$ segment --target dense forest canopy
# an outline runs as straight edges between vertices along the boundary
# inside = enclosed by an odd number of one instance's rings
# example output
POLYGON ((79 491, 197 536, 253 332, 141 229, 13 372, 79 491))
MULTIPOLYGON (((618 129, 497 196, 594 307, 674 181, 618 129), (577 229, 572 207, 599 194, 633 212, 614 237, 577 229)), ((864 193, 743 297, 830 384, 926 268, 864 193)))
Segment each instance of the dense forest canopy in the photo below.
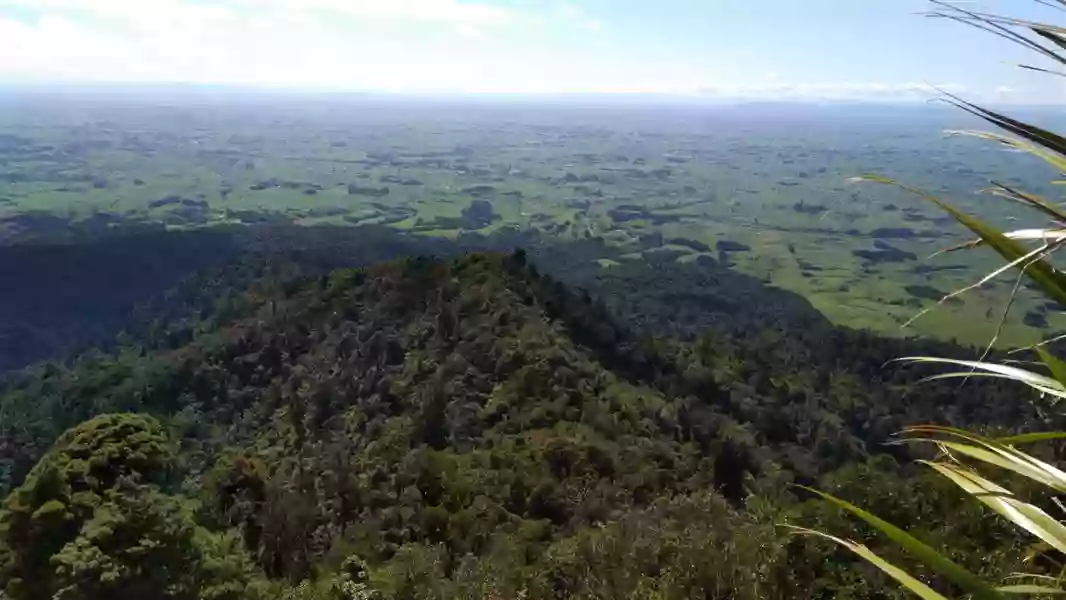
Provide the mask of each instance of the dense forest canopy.
MULTIPOLYGON (((1018 389, 1005 383, 918 383, 925 372, 885 364, 903 354, 966 355, 974 350, 934 341, 891 339, 832 325, 804 300, 710 258, 689 264, 652 260, 604 269, 595 263, 612 251, 596 239, 566 243, 530 234, 470 235, 450 244, 374 229, 273 227, 120 237, 72 246, 49 246, 47 272, 76 272, 75 264, 137 269, 167 258, 176 243, 192 248, 186 271, 96 291, 103 329, 79 333, 89 345, 112 336, 108 349, 8 373, 0 395, 0 483, 9 495, 0 519, 1 576, 11 598, 106 597, 152 589, 174 597, 348 597, 360 593, 392 598, 511 597, 885 597, 878 576, 834 549, 789 535, 780 522, 843 526, 842 518, 792 485, 818 485, 877 508, 956 548, 960 559, 984 574, 1008 573, 1024 540, 910 465, 910 449, 886 444, 904 424, 931 421, 1000 432, 1057 422, 1017 399, 1018 389), (922 481, 923 494, 902 498, 900 480, 922 481), (976 515, 959 523, 934 517, 947 513, 976 515), (132 322, 119 316, 137 306, 132 322)), ((47 292, 48 285, 20 289, 24 304, 47 292)))

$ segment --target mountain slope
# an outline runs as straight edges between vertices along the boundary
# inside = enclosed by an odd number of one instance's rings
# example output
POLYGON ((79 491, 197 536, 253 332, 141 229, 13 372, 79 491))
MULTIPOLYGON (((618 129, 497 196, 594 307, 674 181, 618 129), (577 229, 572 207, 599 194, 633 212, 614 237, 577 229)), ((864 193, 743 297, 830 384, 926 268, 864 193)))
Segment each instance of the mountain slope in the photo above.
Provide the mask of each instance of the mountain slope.
MULTIPOLYGON (((515 515, 566 526, 571 520, 587 521, 640 495, 654 495, 665 485, 707 475, 694 452, 673 444, 661 448, 636 441, 655 438, 658 414, 667 403, 660 393, 630 385, 595 362, 567 336, 561 323, 549 320, 533 286, 518 285, 526 272, 520 256, 474 255, 449 263, 421 259, 382 264, 364 271, 341 271, 301 284, 281 285, 280 297, 265 300, 249 294, 256 314, 201 336, 187 346, 147 355, 88 361, 52 390, 49 382, 22 389, 22 401, 7 397, 9 414, 19 409, 35 412, 12 420, 29 426, 8 438, 8 451, 25 453, 11 463, 15 472, 29 464, 47 440, 46 429, 58 430, 98 413, 137 409, 181 415, 193 429, 223 426, 227 445, 248 449, 256 464, 272 465, 264 478, 302 478, 304 473, 329 473, 329 461, 358 461, 355 471, 392 481, 409 469, 405 461, 445 461, 436 467, 464 472, 466 489, 510 490, 496 499, 508 508, 492 518, 481 516, 474 520, 490 530, 515 515), (590 495, 587 489, 528 485, 529 477, 550 479, 551 471, 575 482, 573 470, 588 468, 597 478, 620 477, 638 467, 646 472, 630 493, 613 484, 590 495), (445 449, 463 453, 462 466, 433 453, 445 449), (668 456, 668 476, 646 453, 668 456), (477 460, 495 465, 478 474, 477 460), (542 459, 546 452, 556 457, 554 467, 542 459), (39 440, 26 439, 24 434, 36 428, 39 440), (407 457, 410 448, 422 448, 418 457, 407 457), (515 483, 504 474, 523 476, 515 483)), ((302 498, 316 511, 314 528, 344 525, 369 506, 388 505, 393 513, 404 505, 400 498, 364 498, 372 489, 347 495, 336 515, 327 490, 358 484, 345 478, 313 486, 321 495, 302 498)), ((281 565, 263 557, 269 574, 306 574, 313 549, 296 552, 287 539, 281 565)), ((379 554, 423 534, 406 522, 383 541, 379 554)), ((423 491, 434 505, 445 501, 445 490, 423 491)), ((399 481, 386 487, 400 492, 415 482, 399 481)))
MULTIPOLYGON (((878 498, 905 470, 869 458, 885 451, 877 444, 906 420, 917 416, 977 422, 992 414, 1006 428, 1034 418, 1003 385, 981 386, 959 406, 946 386, 916 387, 904 402, 865 380, 863 370, 835 363, 826 349, 798 356, 774 354, 773 347, 718 334, 691 344, 636 338, 598 302, 541 274, 518 253, 473 254, 452 260, 408 259, 352 270, 294 272, 247 266, 256 275, 237 275, 238 289, 217 283, 217 315, 192 327, 178 322, 141 346, 131 345, 115 356, 86 356, 69 370, 50 365, 15 378, 0 396, 0 443, 5 489, 13 489, 63 430, 102 413, 141 411, 163 418, 180 444, 181 484, 168 491, 196 497, 198 525, 240 537, 246 554, 266 579, 296 581, 332 573, 368 572, 372 588, 389 597, 628 596, 640 590, 676 597, 730 592, 737 597, 810 597, 837 589, 827 575, 840 566, 773 528, 783 518, 811 514, 790 492, 793 480, 855 487, 878 498)), ((1012 540, 985 522, 970 543, 998 548, 1012 540)), ((952 531, 926 521, 920 526, 935 539, 951 539, 952 531)), ((915 499, 905 510, 926 511, 929 505, 915 499)), ((942 489, 929 501, 951 504, 942 489)))
POLYGON ((403 235, 383 227, 365 226, 353 234, 351 228, 329 227, 265 226, 220 227, 183 231, 110 231, 106 234, 70 240, 47 240, 0 247, 0 306, 0 373, 42 360, 69 357, 94 346, 110 346, 119 332, 138 326, 143 319, 187 317, 188 306, 177 306, 166 296, 191 278, 221 270, 232 272, 232 265, 262 265, 297 260, 305 267, 315 265, 325 269, 360 266, 405 255, 448 252, 447 244, 431 239, 403 235))

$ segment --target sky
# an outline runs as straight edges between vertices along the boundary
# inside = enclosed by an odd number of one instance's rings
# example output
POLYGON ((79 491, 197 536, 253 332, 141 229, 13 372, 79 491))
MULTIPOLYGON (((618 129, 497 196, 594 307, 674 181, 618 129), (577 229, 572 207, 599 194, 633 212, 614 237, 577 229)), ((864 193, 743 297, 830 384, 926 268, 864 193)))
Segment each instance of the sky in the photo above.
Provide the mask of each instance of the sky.
MULTIPOLYGON (((0 84, 104 83, 195 83, 317 90, 347 90, 422 93, 564 94, 571 93, 647 94, 718 99, 923 101, 931 97, 930 84, 980 102, 1057 104, 1066 98, 1064 79, 1017 69, 1017 62, 1041 62, 1009 42, 956 23, 920 16, 931 6, 923 0, 0 0, 0 84)), ((962 6, 1026 17, 1049 17, 1066 24, 1066 12, 1055 12, 1029 0, 976 0, 962 6)))

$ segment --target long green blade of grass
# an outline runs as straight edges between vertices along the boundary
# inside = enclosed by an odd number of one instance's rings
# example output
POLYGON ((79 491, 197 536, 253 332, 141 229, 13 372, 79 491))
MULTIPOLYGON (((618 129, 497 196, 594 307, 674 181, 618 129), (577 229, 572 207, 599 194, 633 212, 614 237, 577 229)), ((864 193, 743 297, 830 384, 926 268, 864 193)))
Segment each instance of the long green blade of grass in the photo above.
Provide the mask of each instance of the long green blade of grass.
POLYGON ((1056 588, 1031 584, 1020 584, 1016 585, 999 586, 997 590, 1004 593, 1014 594, 1035 595, 1057 595, 1066 594, 1066 590, 1060 588, 1056 588))
MULTIPOLYGON (((991 373, 975 372, 954 372, 934 375, 924 378, 922 382, 950 379, 965 379, 981 377, 985 377, 1005 379, 1015 379, 1013 378, 991 373)), ((1046 387, 1026 381, 1018 379, 1017 381, 1021 381, 1037 392, 1059 399, 1066 399, 1066 393, 1058 387, 1046 387)))
POLYGON ((966 373, 946 373, 930 376, 926 380, 932 380, 980 374, 975 372, 983 372, 996 377, 1017 381, 1045 393, 1052 394, 1056 396, 1066 398, 1066 386, 1054 378, 1016 367, 992 362, 915 356, 898 359, 899 361, 913 364, 920 363, 927 363, 968 367, 970 371, 966 373))
POLYGON ((1009 491, 969 469, 941 462, 921 461, 926 464, 1011 522, 1061 552, 1066 552, 1066 526, 1053 518, 1040 508, 1015 498, 1009 491))
POLYGON ((905 587, 925 600, 948 600, 945 596, 940 594, 902 569, 885 560, 865 546, 861 544, 817 531, 799 527, 788 526, 792 529, 801 534, 816 536, 830 540, 850 550, 878 568, 900 583, 905 587))
POLYGON ((1056 206, 1046 199, 1036 194, 1019 190, 1013 187, 997 181, 992 181, 992 188, 985 190, 995 195, 1011 199, 1036 209, 1048 216, 1057 222, 1066 222, 1066 212, 1056 206))
POLYGON ((1066 157, 1066 138, 1042 128, 1025 123, 979 106, 952 95, 947 94, 958 107, 993 124, 998 127, 1028 140, 1066 157))
POLYGON ((1033 348, 1050 372, 1052 377, 1066 388, 1066 363, 1050 353, 1043 347, 1038 346, 1033 348))
MULTIPOLYGON (((1059 493, 1066 493, 1066 472, 1014 447, 1018 444, 1066 438, 1063 432, 1025 434, 992 439, 954 428, 923 425, 906 429, 907 441, 936 443, 944 456, 937 461, 921 461, 1014 524, 1039 539, 1043 548, 1066 554, 1066 525, 1039 507, 1017 498, 1012 492, 980 474, 971 464, 984 463, 1033 480, 1059 493)), ((1046 297, 1066 307, 1066 276, 1049 262, 1051 255, 1066 245, 1066 210, 1042 197, 995 181, 989 191, 994 195, 1023 204, 1053 221, 1049 227, 1002 231, 923 190, 875 175, 857 179, 890 184, 911 192, 937 205, 980 238, 942 251, 969 249, 986 244, 1008 261, 973 284, 946 295, 942 301, 985 284, 1014 267, 1031 280, 1046 297)), ((866 521, 977 598, 1017 595, 1048 596, 1065 594, 1058 577, 1036 574, 1022 574, 1023 579, 1048 584, 1024 583, 995 588, 896 527, 859 508, 824 493, 811 491, 866 521)), ((948 0, 928 0, 937 8, 928 15, 959 21, 1026 47, 1057 63, 1066 65, 1066 27, 973 11, 948 0)), ((1001 143, 1039 158, 1066 175, 1066 137, 942 92, 947 102, 1007 133, 968 131, 955 132, 1001 143)), ((1066 398, 1066 363, 1042 347, 1049 340, 1033 347, 1047 374, 983 360, 971 361, 916 356, 907 361, 970 367, 970 373, 943 373, 926 379, 981 376, 1012 379, 1053 398, 1066 398)), ((1022 64, 1022 68, 1066 77, 1065 73, 1039 66, 1022 64)), ((891 575, 879 556, 860 553, 866 559, 891 575)), ((1044 5, 1066 10, 1066 0, 1035 0, 1044 5)), ((855 542, 824 536, 850 548, 855 542)))
POLYGON ((905 531, 858 507, 824 492, 804 487, 807 490, 815 494, 860 518, 886 535, 897 544, 913 554, 929 567, 944 576, 960 587, 966 590, 979 600, 1003 599, 1003 595, 988 583, 905 531))
POLYGON ((1047 486, 1061 493, 1066 493, 1066 473, 1056 467, 1014 448, 974 434, 951 428, 932 426, 917 426, 906 428, 905 433, 913 434, 931 435, 935 437, 912 439, 905 441, 926 441, 938 444, 949 450, 1018 474, 1047 486), (943 439, 943 436, 951 436, 962 440, 961 442, 943 439))
POLYGON ((963 135, 996 142, 1010 147, 1014 149, 1023 151, 1039 158, 1054 167, 1061 173, 1066 172, 1066 157, 1056 151, 1048 149, 1036 143, 1032 143, 1025 140, 996 133, 978 130, 950 130, 945 133, 956 135, 963 135))
POLYGON ((1066 432, 1038 432, 1036 433, 1020 434, 1018 435, 995 438, 995 442, 1005 445, 1013 445, 1024 444, 1055 440, 1066 439, 1066 432))

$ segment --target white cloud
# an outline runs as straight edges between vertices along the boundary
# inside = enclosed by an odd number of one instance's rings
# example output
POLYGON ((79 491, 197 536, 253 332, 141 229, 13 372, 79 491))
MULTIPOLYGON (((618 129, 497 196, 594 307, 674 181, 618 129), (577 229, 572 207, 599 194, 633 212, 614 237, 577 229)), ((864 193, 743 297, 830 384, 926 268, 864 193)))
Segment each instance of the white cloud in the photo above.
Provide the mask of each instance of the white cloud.
POLYGON ((562 3, 556 7, 556 12, 561 16, 564 21, 571 23, 580 29, 595 33, 600 32, 603 28, 603 22, 598 19, 586 18, 586 14, 582 8, 572 3, 562 3))
MULTIPOLYGON (((0 78, 30 81, 138 81, 254 84, 410 91, 444 91, 553 93, 564 92, 638 93, 741 98, 926 100, 935 94, 921 83, 849 82, 789 82, 777 75, 754 82, 697 82, 693 72, 664 73, 653 65, 615 68, 581 56, 563 56, 543 47, 499 46, 499 36, 485 35, 494 26, 475 22, 444 20, 448 28, 422 27, 419 37, 383 35, 352 36, 347 29, 331 27, 331 22, 297 11, 267 11, 252 17, 205 4, 190 10, 170 1, 170 9, 149 15, 128 16, 120 28, 101 27, 59 12, 30 22, 0 17, 0 78), (455 44, 458 35, 478 43, 455 44)), ((121 0, 103 0, 94 6, 112 10, 121 5, 121 0)), ((954 92, 963 92, 962 87, 948 83, 937 87, 954 92)), ((55 4, 74 0, 41 0, 55 4)))
POLYGON ((459 23, 454 26, 454 31, 461 36, 470 39, 485 39, 486 35, 482 29, 475 25, 470 23, 459 23))
POLYGON ((210 4, 205 0, 0 0, 0 79, 27 81, 167 81, 209 83, 249 83, 274 85, 377 89, 444 87, 449 79, 450 65, 462 62, 462 50, 448 47, 447 39, 485 39, 486 29, 508 27, 521 17, 516 12, 489 4, 448 0, 218 0, 210 4), (4 8, 15 5, 30 8, 34 19, 6 18, 4 8))
MULTIPOLYGON (((0 77, 29 81, 136 81, 302 85, 344 84, 340 79, 356 64, 372 62, 359 67, 364 79, 370 86, 383 87, 395 83, 395 78, 379 62, 365 61, 365 49, 347 45, 334 34, 313 23, 289 19, 264 18, 188 29, 169 27, 166 18, 154 24, 147 19, 139 20, 134 29, 122 33, 104 30, 61 16, 50 16, 29 24, 9 19, 0 22, 0 77)), ((401 53, 396 53, 395 65, 403 70, 410 67, 401 53)), ((384 53, 394 53, 394 48, 380 48, 384 53)))
POLYGON ((995 88, 994 93, 998 96, 1008 96, 1016 94, 1017 90, 1009 86, 1002 85, 995 88))
POLYGON ((234 0, 234 4, 256 7, 264 7, 286 10, 322 10, 335 12, 359 18, 458 23, 485 26, 502 25, 514 22, 518 16, 516 12, 506 7, 484 3, 462 2, 455 0, 234 0))
POLYGON ((603 23, 598 20, 591 20, 587 21, 584 21, 579 24, 579 27, 586 30, 597 33, 601 31, 603 27, 603 23))
POLYGON ((583 11, 579 6, 569 3, 563 3, 558 8, 559 13, 564 17, 570 19, 578 19, 583 15, 583 11))
POLYGON ((98 70, 82 71, 86 64, 105 66, 118 78, 125 78, 135 74, 129 72, 133 62, 127 59, 135 49, 124 41, 80 26, 64 17, 44 17, 32 25, 9 19, 0 19, 0 39, 4 40, 0 47, 0 74, 20 76, 24 78, 43 79, 100 79, 98 70))
POLYGON ((91 0, 0 0, 0 10, 5 6, 20 5, 41 12, 46 16, 61 16, 82 22, 85 17, 92 17, 110 25, 124 25, 143 31, 153 31, 163 27, 176 28, 180 27, 191 28, 201 26, 211 26, 220 22, 237 18, 230 6, 222 4, 209 4, 176 0, 91 0))
POLYGON ((493 4, 452 0, 219 0, 209 3, 191 0, 0 0, 0 6, 23 6, 38 11, 74 11, 80 14, 91 14, 135 23, 147 21, 185 21, 187 25, 198 20, 210 20, 214 17, 231 18, 239 11, 246 18, 250 12, 274 11, 284 13, 332 12, 360 19, 455 23, 464 23, 482 26, 504 25, 515 22, 520 15, 511 9, 493 4))
MULTIPOLYGON (((0 80, 39 81, 87 81, 223 83, 402 91, 443 91, 551 93, 568 92, 638 93, 743 98, 925 100, 936 95, 927 85, 910 82, 791 82, 777 72, 755 77, 756 81, 700 81, 704 66, 695 63, 667 67, 657 62, 624 61, 617 52, 590 53, 546 46, 543 41, 548 33, 566 33, 578 45, 605 25, 574 4, 544 4, 539 12, 504 7, 481 0, 0 0, 0 80), (34 19, 5 17, 5 6, 29 8, 34 19), (532 24, 555 29, 529 33, 532 24)), ((938 86, 950 92, 964 91, 951 83, 938 86)), ((995 94, 1014 94, 1003 85, 995 94)), ((610 42, 606 35, 589 47, 610 42)))

